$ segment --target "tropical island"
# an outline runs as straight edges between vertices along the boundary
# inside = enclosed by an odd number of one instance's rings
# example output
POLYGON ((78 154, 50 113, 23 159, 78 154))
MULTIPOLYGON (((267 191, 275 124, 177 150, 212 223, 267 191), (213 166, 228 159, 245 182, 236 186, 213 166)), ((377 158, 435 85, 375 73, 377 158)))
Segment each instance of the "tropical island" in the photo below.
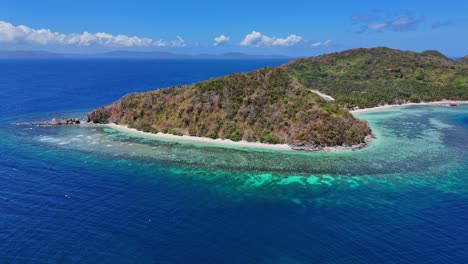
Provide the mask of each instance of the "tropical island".
POLYGON ((112 104, 96 109, 87 114, 86 121, 99 124, 115 124, 132 128, 148 133, 159 133, 241 141, 275 144, 286 144, 294 149, 307 150, 320 150, 337 147, 344 148, 359 148, 364 146, 373 133, 365 121, 356 119, 349 111, 358 109, 397 104, 447 100, 468 100, 468 66, 465 59, 453 60, 436 51, 427 51, 420 53, 380 47, 368 49, 355 49, 313 57, 293 60, 279 67, 269 67, 246 73, 236 73, 188 85, 177 86, 148 92, 128 94, 112 104))

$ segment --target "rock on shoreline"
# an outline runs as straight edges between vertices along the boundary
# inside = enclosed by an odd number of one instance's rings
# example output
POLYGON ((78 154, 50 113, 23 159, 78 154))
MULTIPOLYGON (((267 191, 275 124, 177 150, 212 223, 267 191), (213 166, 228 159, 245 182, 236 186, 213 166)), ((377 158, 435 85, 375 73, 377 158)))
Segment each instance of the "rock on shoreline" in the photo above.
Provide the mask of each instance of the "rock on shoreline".
POLYGON ((344 145, 340 146, 327 147, 317 146, 294 146, 290 145, 291 149, 295 150, 308 151, 314 152, 321 151, 328 152, 344 150, 351 150, 353 151, 361 149, 367 146, 370 141, 374 139, 374 137, 371 133, 371 135, 367 135, 365 138, 365 141, 361 143, 348 146, 344 145))
POLYGON ((55 119, 55 118, 50 121, 46 122, 41 122, 36 124, 36 125, 41 126, 52 126, 69 125, 76 125, 81 123, 80 119, 76 118, 69 118, 55 119))

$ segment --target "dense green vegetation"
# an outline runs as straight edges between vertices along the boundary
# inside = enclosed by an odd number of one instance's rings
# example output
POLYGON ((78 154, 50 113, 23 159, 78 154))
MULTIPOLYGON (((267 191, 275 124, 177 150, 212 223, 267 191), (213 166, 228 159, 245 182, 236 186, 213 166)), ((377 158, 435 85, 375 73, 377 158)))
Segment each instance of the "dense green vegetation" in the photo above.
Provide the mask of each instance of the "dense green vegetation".
POLYGON ((309 88, 318 90, 334 97, 338 104, 351 109, 355 107, 364 108, 387 104, 395 104, 407 102, 433 101, 444 99, 468 100, 468 67, 446 57, 437 51, 427 51, 420 53, 408 51, 407 52, 386 48, 375 48, 371 49, 356 49, 309 58, 300 59, 292 61, 283 66, 295 79, 309 88))
POLYGON ((409 102, 431 101, 445 99, 468 100, 468 65, 463 64, 464 60, 453 61, 437 51, 426 51, 421 53, 400 51, 387 48, 375 48, 371 49, 356 49, 309 58, 294 60, 278 68, 265 68, 245 74, 233 74, 189 85, 179 86, 143 93, 129 94, 113 104, 97 109, 88 114, 89 121, 100 123, 112 122, 129 125, 142 131, 155 133, 160 132, 182 135, 189 135, 228 139, 235 141, 244 140, 271 143, 286 143, 296 148, 317 149, 327 146, 348 146, 363 143, 370 130, 365 122, 355 119, 346 109, 372 107, 385 104, 395 104, 409 102), (327 102, 309 90, 318 90, 335 98, 335 102, 327 102))
POLYGON ((143 93, 130 94, 113 104, 95 110, 88 115, 90 121, 101 123, 109 121, 128 125, 146 132, 161 132, 179 135, 185 134, 206 137, 230 139, 234 141, 244 140, 271 143, 287 143, 293 146, 304 148, 316 148, 340 145, 348 146, 365 142, 365 136, 371 134, 366 122, 357 120, 348 112, 334 104, 328 103, 297 82, 282 68, 265 68, 245 74, 233 74, 186 86, 180 86, 143 93))

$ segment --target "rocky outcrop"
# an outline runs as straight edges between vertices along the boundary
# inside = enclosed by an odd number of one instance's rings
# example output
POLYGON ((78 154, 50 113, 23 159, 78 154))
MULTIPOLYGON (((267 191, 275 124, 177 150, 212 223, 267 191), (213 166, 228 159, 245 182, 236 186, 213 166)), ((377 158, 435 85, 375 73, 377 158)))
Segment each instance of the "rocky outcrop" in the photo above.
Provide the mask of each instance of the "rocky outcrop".
POLYGON ((76 125, 81 123, 80 119, 76 118, 69 118, 55 119, 55 118, 50 121, 37 123, 37 125, 42 126, 52 126, 69 125, 76 125))

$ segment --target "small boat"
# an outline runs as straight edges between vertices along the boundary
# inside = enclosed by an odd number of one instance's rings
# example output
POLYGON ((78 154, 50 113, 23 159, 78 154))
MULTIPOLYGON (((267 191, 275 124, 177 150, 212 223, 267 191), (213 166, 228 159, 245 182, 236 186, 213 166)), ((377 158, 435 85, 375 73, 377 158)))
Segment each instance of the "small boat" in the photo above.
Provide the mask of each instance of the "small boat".
POLYGON ((452 107, 457 107, 457 104, 453 103, 450 103, 449 106, 452 107))

